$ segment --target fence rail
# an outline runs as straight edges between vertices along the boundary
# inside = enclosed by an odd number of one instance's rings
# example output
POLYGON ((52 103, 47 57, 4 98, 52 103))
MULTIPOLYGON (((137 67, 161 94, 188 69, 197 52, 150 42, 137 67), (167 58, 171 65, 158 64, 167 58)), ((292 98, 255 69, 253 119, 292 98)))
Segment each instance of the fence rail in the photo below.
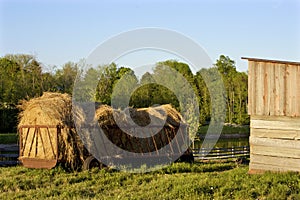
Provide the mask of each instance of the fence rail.
POLYGON ((6 144, 8 145, 0 145, 0 166, 13 166, 18 164, 19 150, 19 146, 16 144, 10 144, 12 145, 6 144))
POLYGON ((209 148, 205 148, 193 149, 193 154, 196 160, 207 160, 218 159, 235 158, 245 156, 249 156, 250 154, 250 147, 248 146, 237 146, 239 147, 223 148, 215 148, 211 149, 209 148))

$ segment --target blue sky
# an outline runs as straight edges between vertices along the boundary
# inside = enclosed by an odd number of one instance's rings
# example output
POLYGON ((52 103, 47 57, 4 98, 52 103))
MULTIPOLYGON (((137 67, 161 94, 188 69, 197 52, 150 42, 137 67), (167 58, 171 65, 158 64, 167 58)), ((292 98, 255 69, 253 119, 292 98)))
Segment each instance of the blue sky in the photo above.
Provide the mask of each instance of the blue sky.
MULTIPOLYGON (((117 1, 67 0, 40 1, 34 0, 0 0, 0 56, 10 53, 27 53, 36 55, 38 59, 49 68, 55 66, 60 67, 68 61, 78 62, 81 58, 86 58, 100 43, 115 35, 128 30, 145 27, 154 27, 170 29, 188 36, 205 49, 210 58, 214 61, 222 54, 227 55, 236 62, 238 71, 247 71, 247 62, 239 58, 243 56, 296 61, 300 61, 300 1, 294 0, 266 0, 258 1, 242 0, 238 1, 214 0, 193 1, 149 0, 142 1, 132 0, 117 1)), ((117 63, 121 65, 140 65, 172 58, 173 55, 158 52, 154 53, 144 52, 144 56, 140 54, 127 57, 117 63)))

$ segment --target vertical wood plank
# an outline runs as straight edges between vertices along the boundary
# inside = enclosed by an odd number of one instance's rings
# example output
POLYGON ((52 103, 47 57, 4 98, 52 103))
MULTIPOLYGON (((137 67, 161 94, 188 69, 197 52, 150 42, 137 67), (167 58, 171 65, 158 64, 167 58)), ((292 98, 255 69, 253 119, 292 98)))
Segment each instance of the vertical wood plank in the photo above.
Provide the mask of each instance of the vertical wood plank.
POLYGON ((276 64, 275 69, 275 108, 275 115, 278 116, 282 116, 284 115, 285 97, 285 65, 283 64, 276 64))
POLYGON ((296 69, 295 65, 287 65, 286 70, 286 92, 286 115, 289 116, 295 116, 295 112, 296 102, 295 104, 296 98, 297 83, 296 80, 296 69))
POLYGON ((264 90, 264 94, 263 98, 264 102, 263 107, 264 111, 263 114, 267 116, 268 116, 272 113, 273 116, 274 114, 274 76, 274 72, 273 68, 274 64, 272 63, 265 63, 264 68, 264 86, 263 84, 264 90))
POLYGON ((252 80, 252 98, 251 96, 252 102, 252 107, 251 109, 253 114, 256 114, 256 104, 257 106, 256 99, 256 88, 257 72, 257 63, 252 61, 252 75, 253 73, 252 80))
POLYGON ((300 117, 300 65, 298 65, 297 68, 296 82, 297 90, 297 97, 296 101, 297 105, 296 107, 298 108, 296 114, 297 117, 300 117))
POLYGON ((279 100, 280 106, 280 112, 282 116, 286 115, 286 66, 285 64, 281 64, 280 71, 281 69, 280 76, 280 83, 281 81, 280 91, 281 95, 279 100))
POLYGON ((251 115, 255 115, 255 105, 256 107, 255 98, 255 94, 256 72, 255 74, 256 68, 256 63, 252 61, 248 61, 249 68, 248 73, 248 114, 251 115))
POLYGON ((270 107, 269 105, 270 110, 269 114, 270 116, 274 116, 275 114, 275 92, 276 88, 275 85, 276 81, 275 76, 275 65, 274 63, 270 63, 270 76, 269 80, 270 90, 270 94, 269 101, 270 107))
POLYGON ((252 88, 252 84, 251 86, 253 74, 252 73, 252 62, 248 60, 248 106, 247 104, 248 108, 248 115, 251 115, 252 114, 251 110, 252 104, 252 92, 251 94, 252 88))
POLYGON ((274 115, 280 115, 280 95, 281 97, 280 90, 280 66, 278 65, 276 65, 274 69, 274 76, 275 74, 274 82, 275 86, 274 97, 274 115))
POLYGON ((256 91, 255 89, 256 97, 255 95, 256 101, 256 115, 263 115, 264 99, 264 62, 257 62, 257 69, 256 74, 257 78, 256 83, 256 91))
POLYGON ((268 99, 269 85, 268 78, 269 80, 269 63, 264 63, 264 68, 263 81, 263 85, 261 87, 265 88, 263 90, 263 105, 262 109, 263 115, 268 115, 269 110, 269 106, 268 102, 269 103, 268 99))
POLYGON ((286 114, 287 116, 291 116, 291 100, 292 96, 291 96, 292 94, 291 87, 292 71, 290 66, 288 65, 286 65, 286 103, 285 101, 286 105, 286 114))
POLYGON ((292 94, 291 105, 291 115, 292 117, 296 117, 297 115, 296 116, 297 110, 297 90, 299 82, 298 84, 297 81, 297 66, 295 65, 291 65, 292 69, 291 86, 292 86, 291 89, 292 94))

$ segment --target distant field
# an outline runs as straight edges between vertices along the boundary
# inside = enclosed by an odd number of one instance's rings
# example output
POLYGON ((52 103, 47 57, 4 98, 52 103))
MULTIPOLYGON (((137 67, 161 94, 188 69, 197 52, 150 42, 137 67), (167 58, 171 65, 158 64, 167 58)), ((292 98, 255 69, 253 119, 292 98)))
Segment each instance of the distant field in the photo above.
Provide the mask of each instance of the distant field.
POLYGON ((13 144, 17 143, 18 139, 18 135, 15 133, 0 133, 0 144, 13 144))
MULTIPOLYGON (((222 130, 222 134, 240 134, 249 135, 250 133, 250 127, 248 125, 240 126, 236 126, 224 125, 222 130)), ((206 134, 209 126, 207 125, 203 126, 202 125, 199 129, 198 133, 199 135, 203 135, 206 134)))
POLYGON ((222 163, 198 163, 194 164, 176 163, 166 168, 151 173, 135 174, 100 170, 96 170, 70 173, 65 171, 59 167, 49 170, 28 169, 20 166, 7 168, 0 168, 0 199, 89 199, 195 199, 300 199, 300 173, 266 173, 262 175, 248 175, 248 165, 237 166, 234 162, 227 161, 222 163))

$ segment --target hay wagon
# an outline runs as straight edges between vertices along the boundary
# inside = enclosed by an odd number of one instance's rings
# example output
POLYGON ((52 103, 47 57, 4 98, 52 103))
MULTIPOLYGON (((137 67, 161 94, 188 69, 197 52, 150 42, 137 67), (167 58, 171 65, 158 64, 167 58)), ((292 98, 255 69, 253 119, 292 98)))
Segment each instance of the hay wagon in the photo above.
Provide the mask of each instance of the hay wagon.
MULTIPOLYGON (((55 93, 45 93, 42 97, 37 98, 23 104, 23 111, 20 117, 20 122, 18 127, 20 148, 19 159, 24 166, 30 168, 46 168, 50 169, 60 164, 72 170, 81 169, 89 169, 93 167, 101 167, 105 165, 100 162, 102 158, 95 159, 87 149, 84 144, 76 131, 72 117, 71 110, 71 99, 68 95, 55 93)), ((138 138, 128 134, 121 130, 116 124, 112 116, 113 109, 108 106, 101 106, 96 111, 96 119, 105 134, 105 137, 115 145, 127 151, 134 152, 138 156, 128 157, 122 155, 114 154, 109 159, 113 161, 117 160, 122 162, 122 159, 132 159, 141 160, 141 158, 149 159, 159 159, 165 157, 178 156, 181 161, 193 162, 193 156, 192 152, 189 148, 184 152, 181 145, 187 137, 188 126, 177 120, 181 120, 179 113, 169 106, 164 106, 167 110, 168 116, 165 124, 159 133, 146 138, 138 138), (170 143, 172 140, 176 140, 170 149, 170 153, 161 153, 160 149, 170 143), (174 136, 179 133, 179 137, 174 136)), ((147 124, 148 115, 155 113, 158 120, 161 118, 155 109, 150 109, 130 110, 136 115, 132 118, 143 120, 139 121, 147 124)), ((136 126, 129 125, 125 128, 135 130, 136 126)), ((158 127, 153 126, 146 129, 150 132, 158 127)), ((93 144, 103 146, 105 150, 109 149, 106 144, 93 144)), ((90 142, 95 142, 92 138, 90 142)), ((107 157, 102 159, 108 159, 107 157)))
MULTIPOLYGON (((59 125, 23 125, 19 127, 19 159, 23 166, 30 168, 45 168, 49 169, 53 168, 59 164, 61 164, 69 168, 76 169, 81 168, 85 170, 95 167, 101 167, 105 166, 90 154, 86 148, 82 144, 81 140, 77 137, 77 141, 72 141, 73 143, 79 145, 72 150, 72 151, 76 150, 71 158, 68 158, 64 148, 60 149, 62 142, 60 140, 63 129, 67 128, 59 125)), ((108 139, 112 140, 114 144, 128 151, 133 151, 136 153, 141 153, 134 157, 124 157, 116 154, 114 157, 108 158, 121 163, 120 159, 142 159, 140 158, 149 159, 158 159, 162 157, 169 157, 170 154, 163 154, 159 153, 159 149, 162 145, 162 141, 165 140, 162 135, 158 136, 152 136, 151 139, 138 140, 128 135, 126 141, 122 141, 121 136, 118 140, 114 140, 114 137, 109 136, 108 139)), ((181 152, 179 145, 182 142, 176 141, 176 145, 171 149, 171 155, 180 157, 180 161, 192 162, 194 160, 192 152, 189 148, 186 152, 181 152)), ((180 135, 181 139, 184 139, 184 131, 186 131, 186 127, 184 126, 176 133, 180 135)), ((110 127, 110 133, 122 133, 119 128, 110 127)), ((173 136, 170 133, 165 135, 168 142, 171 142, 173 136)), ((170 131, 165 126, 164 131, 166 132, 170 131)), ((108 159, 106 157, 102 159, 108 159)))

